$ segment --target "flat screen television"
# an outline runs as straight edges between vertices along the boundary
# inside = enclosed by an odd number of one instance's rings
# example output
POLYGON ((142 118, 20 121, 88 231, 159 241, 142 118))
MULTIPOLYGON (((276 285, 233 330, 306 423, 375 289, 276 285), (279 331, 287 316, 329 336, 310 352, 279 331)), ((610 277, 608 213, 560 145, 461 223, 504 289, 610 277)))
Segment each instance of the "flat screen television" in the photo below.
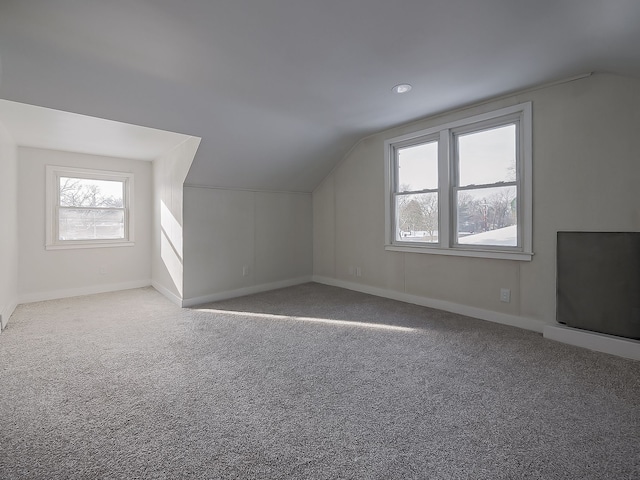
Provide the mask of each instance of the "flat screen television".
POLYGON ((598 332, 634 339, 640 339, 640 232, 557 232, 557 321, 568 326, 598 332))

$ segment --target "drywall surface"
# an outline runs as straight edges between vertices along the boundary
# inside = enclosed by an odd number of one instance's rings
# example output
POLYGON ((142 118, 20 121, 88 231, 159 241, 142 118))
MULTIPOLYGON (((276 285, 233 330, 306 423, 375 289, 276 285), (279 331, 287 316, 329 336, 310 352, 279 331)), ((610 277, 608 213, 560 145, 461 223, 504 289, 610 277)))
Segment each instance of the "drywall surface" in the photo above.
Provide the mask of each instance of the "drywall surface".
POLYGON ((185 187, 185 271, 185 298, 189 304, 194 299, 218 298, 215 295, 227 292, 249 292, 256 286, 276 285, 306 277, 310 279, 312 271, 312 203, 310 194, 259 192, 193 187, 185 187))
POLYGON ((148 285, 151 281, 151 249, 152 181, 151 162, 32 148, 18 147, 18 229, 20 241, 18 287, 20 303, 25 302, 148 285), (45 250, 45 205, 46 165, 53 165, 128 172, 134 173, 134 195, 133 200, 135 246, 117 247, 52 250, 45 250))
POLYGON ((640 128, 640 80, 601 73, 575 81, 530 91, 389 130, 363 140, 313 193, 314 219, 314 275, 320 278, 409 295, 487 311, 517 319, 553 323, 555 318, 556 233, 561 230, 610 231, 638 231, 640 227, 640 204, 637 193, 637 183, 640 176, 640 161, 637 139, 640 128), (528 101, 533 104, 533 260, 528 262, 393 252, 384 251, 384 143, 386 139, 477 114, 528 101), (498 296, 501 288, 511 288, 511 303, 501 303, 498 296), (361 276, 354 275, 356 266, 360 268, 361 276))
POLYGON ((0 178, 2 182, 0 189, 0 223, 2 227, 0 237, 0 302, 1 328, 5 327, 17 303, 18 291, 18 259, 17 194, 18 190, 17 183, 17 148, 14 141, 4 126, 0 122, 0 178))
POLYGON ((335 191, 334 187, 335 183, 335 177, 330 175, 313 193, 312 199, 313 205, 313 270, 314 274, 329 277, 334 277, 335 273, 335 191))
POLYGON ((177 304, 181 303, 183 296, 183 184, 200 143, 200 139, 196 137, 189 137, 186 141, 161 155, 153 161, 153 210, 151 268, 152 282, 153 286, 177 304))

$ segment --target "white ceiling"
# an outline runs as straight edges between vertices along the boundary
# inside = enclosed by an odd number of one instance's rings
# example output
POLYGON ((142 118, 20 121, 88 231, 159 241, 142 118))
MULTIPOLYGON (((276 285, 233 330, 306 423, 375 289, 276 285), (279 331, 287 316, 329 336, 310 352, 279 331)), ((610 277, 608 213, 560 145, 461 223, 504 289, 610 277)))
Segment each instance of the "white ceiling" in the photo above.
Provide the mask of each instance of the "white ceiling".
POLYGON ((0 121, 8 130, 17 144, 22 146, 100 155, 110 157, 119 157, 151 161, 185 141, 190 136, 160 130, 45 108, 0 99, 0 121))
POLYGON ((191 184, 310 192, 360 138, 388 127, 543 82, 590 71, 608 71, 640 77, 640 0, 395 0, 332 0, 312 1, 290 0, 1 0, 0 5, 0 98, 203 137, 187 181, 191 184), (391 94, 391 86, 406 81, 415 87, 408 95, 391 94))

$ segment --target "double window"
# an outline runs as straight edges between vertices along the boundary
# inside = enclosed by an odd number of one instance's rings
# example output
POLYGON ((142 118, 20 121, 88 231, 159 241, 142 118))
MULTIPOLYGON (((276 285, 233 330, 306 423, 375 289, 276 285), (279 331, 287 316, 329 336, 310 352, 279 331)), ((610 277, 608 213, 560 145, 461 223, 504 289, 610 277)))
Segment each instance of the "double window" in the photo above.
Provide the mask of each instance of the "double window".
POLYGON ((76 248, 102 246, 116 246, 131 245, 133 241, 133 233, 131 227, 132 215, 131 200, 133 189, 133 175, 129 173, 112 172, 62 167, 47 166, 48 183, 47 188, 48 213, 47 218, 47 248, 76 248))
POLYGON ((532 254, 531 245, 532 214, 531 195, 531 103, 526 103, 450 123, 385 141, 387 202, 386 213, 386 248, 390 250, 411 251, 439 254, 529 260, 532 254))

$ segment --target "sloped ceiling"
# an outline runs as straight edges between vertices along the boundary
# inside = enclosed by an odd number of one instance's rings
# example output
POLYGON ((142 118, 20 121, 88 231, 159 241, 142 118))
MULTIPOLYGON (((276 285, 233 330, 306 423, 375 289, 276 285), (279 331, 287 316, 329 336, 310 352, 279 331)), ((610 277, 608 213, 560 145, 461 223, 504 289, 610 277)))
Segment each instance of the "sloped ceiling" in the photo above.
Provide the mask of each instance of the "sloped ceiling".
POLYGON ((23 146, 81 153, 146 161, 152 161, 191 138, 186 135, 104 119, 0 99, 0 122, 10 133, 17 145, 23 146))
POLYGON ((311 191, 360 138, 382 129, 507 92, 587 71, 607 71, 640 77, 640 3, 636 0, 395 0, 214 0, 1 0, 0 5, 0 98, 201 137, 202 142, 186 182, 191 184, 273 190, 311 191), (405 81, 414 85, 410 94, 394 95, 390 88, 405 81))

